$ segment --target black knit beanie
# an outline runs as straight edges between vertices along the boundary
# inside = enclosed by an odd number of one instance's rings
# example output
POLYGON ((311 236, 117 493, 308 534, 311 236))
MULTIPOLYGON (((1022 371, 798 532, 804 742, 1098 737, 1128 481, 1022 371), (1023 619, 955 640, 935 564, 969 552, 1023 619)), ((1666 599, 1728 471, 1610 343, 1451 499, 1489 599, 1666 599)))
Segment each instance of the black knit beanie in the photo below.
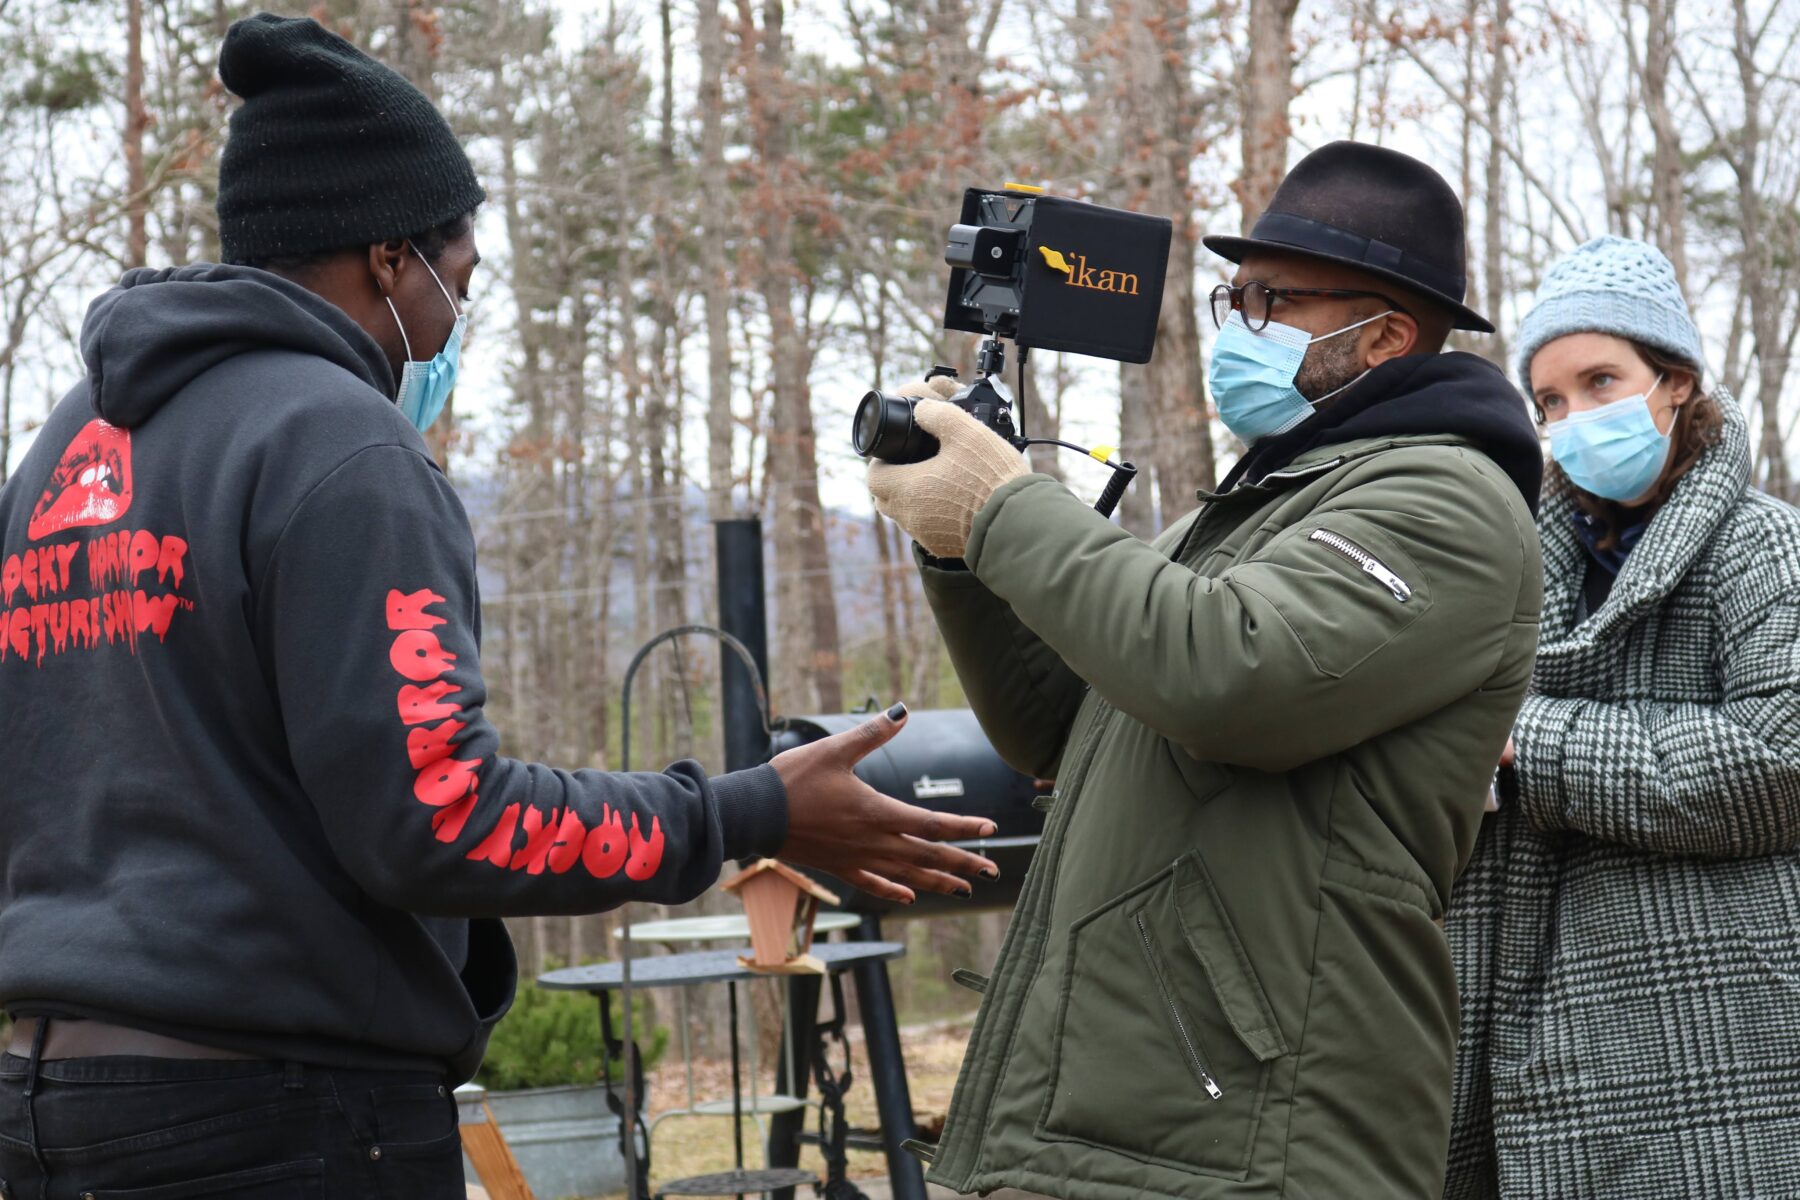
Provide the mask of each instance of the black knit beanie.
POLYGON ((219 74, 226 87, 244 100, 232 116, 221 162, 217 209, 224 262, 252 263, 370 244, 420 233, 475 209, 485 197, 467 156, 440 113, 412 83, 309 18, 287 19, 263 13, 232 24, 220 52, 219 74))

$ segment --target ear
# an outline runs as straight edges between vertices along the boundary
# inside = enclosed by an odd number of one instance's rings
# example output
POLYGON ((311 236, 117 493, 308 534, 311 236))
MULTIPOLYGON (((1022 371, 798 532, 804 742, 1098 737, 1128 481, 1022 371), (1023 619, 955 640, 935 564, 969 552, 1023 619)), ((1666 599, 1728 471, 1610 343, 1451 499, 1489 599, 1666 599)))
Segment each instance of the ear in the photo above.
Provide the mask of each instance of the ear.
POLYGON ((1697 382, 1693 376, 1683 373, 1677 376, 1672 376, 1669 382, 1670 398, 1672 407, 1678 408, 1687 403, 1696 390, 1697 382))
POLYGON ((1412 353, 1419 341, 1419 325, 1416 319, 1403 311, 1393 310, 1379 325, 1371 324, 1374 335, 1365 353, 1365 365, 1371 369, 1387 361, 1412 353))
POLYGON ((371 244, 368 248, 368 265, 377 287, 383 296, 394 296, 407 259, 407 242, 403 239, 392 239, 386 242, 371 244))

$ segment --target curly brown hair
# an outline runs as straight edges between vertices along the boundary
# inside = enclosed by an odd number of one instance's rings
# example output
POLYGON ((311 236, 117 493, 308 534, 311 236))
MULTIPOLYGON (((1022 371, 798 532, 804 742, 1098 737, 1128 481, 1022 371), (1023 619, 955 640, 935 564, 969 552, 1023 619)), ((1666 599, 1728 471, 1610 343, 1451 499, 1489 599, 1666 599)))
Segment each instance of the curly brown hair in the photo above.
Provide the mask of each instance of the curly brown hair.
MULTIPOLYGON (((1701 387, 1701 367, 1664 350, 1630 338, 1625 339, 1642 361, 1671 381, 1686 377, 1694 388, 1687 402, 1678 409, 1670 437, 1674 447, 1670 463, 1645 501, 1631 506, 1593 495, 1576 486, 1554 461, 1550 465, 1552 483, 1570 490, 1579 509, 1600 523, 1604 532, 1596 547, 1602 550, 1616 548, 1620 531, 1653 513, 1667 500, 1683 477, 1708 449, 1720 441, 1724 425, 1724 414, 1716 397, 1701 387)), ((1541 424, 1545 418, 1540 406, 1536 411, 1541 424)))

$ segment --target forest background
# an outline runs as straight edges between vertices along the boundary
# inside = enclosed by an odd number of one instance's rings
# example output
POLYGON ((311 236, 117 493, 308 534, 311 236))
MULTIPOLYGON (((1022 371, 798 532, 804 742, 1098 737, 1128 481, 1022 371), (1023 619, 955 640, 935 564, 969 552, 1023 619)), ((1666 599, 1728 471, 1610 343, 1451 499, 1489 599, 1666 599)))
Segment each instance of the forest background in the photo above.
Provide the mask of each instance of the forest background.
MULTIPOLYGON (((1756 436, 1758 483, 1794 500, 1796 404, 1784 401, 1800 307, 1800 0, 1216 0, 266 0, 0 0, 0 481, 16 466, 52 404, 81 373, 75 338, 86 304, 126 269, 217 259, 216 170, 232 101, 214 71, 225 27, 258 7, 317 18, 399 69, 439 103, 467 145, 490 195, 477 223, 483 262, 454 405, 428 439, 466 499, 480 541, 489 708, 511 754, 567 766, 618 767, 620 675, 634 648, 662 628, 714 616, 711 519, 759 515, 768 530, 773 704, 778 713, 837 712, 871 698, 934 708, 962 703, 896 529, 872 513, 847 436, 850 408, 868 385, 894 386, 938 361, 969 367, 974 339, 942 332, 943 239, 965 187, 1015 181, 1174 218, 1173 250, 1155 360, 1136 367, 1041 353, 1029 365, 1033 433, 1117 444, 1143 468, 1119 519, 1144 536, 1181 515, 1241 451, 1207 404, 1204 366, 1213 329, 1199 306, 1230 269, 1198 245, 1202 233, 1246 227, 1295 157, 1341 136, 1389 144, 1434 164, 1466 199, 1471 303, 1500 329, 1456 344, 1507 366, 1509 338, 1549 263, 1587 238, 1609 232, 1651 239, 1669 255, 1703 326, 1712 380, 1742 400, 1756 436)), ((691 754, 718 768, 717 650, 700 644, 654 658, 637 695, 636 767, 691 754)), ((1004 913, 902 926, 913 953, 897 983, 905 1013, 945 1009, 948 965, 991 961, 1004 913)), ((561 918, 515 922, 527 970, 607 952, 611 921, 561 918)), ((1092 498, 1105 472, 1068 456, 1033 461, 1092 498)))

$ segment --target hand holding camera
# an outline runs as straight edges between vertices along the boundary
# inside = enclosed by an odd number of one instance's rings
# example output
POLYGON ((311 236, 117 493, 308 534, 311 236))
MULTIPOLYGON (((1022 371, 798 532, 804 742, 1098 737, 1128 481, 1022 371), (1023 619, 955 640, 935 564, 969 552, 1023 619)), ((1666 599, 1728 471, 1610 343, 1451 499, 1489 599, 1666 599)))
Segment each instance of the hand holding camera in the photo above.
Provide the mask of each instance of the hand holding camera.
POLYGON ((938 375, 924 382, 908 384, 897 391, 896 398, 916 400, 908 426, 936 442, 936 450, 920 460, 871 458, 867 482, 878 510, 895 522, 929 553, 940 558, 962 558, 975 516, 1001 485, 1028 472, 1024 461, 1009 443, 960 406, 949 402, 961 389, 954 378, 938 375))

